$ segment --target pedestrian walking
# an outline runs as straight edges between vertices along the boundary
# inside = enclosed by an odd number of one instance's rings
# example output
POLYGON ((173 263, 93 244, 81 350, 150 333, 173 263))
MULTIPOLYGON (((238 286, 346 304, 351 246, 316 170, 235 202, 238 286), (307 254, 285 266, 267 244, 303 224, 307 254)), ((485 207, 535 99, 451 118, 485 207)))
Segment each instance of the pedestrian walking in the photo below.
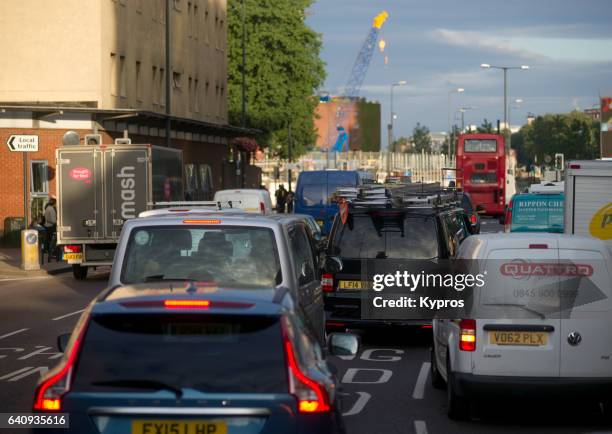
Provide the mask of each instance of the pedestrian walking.
POLYGON ((286 199, 287 213, 293 213, 294 201, 294 194, 292 190, 290 190, 287 192, 286 199))
POLYGON ((280 213, 284 213, 285 211, 285 206, 287 198, 287 192, 284 187, 285 186, 281 184, 275 195, 276 199, 276 204, 277 212, 280 213))

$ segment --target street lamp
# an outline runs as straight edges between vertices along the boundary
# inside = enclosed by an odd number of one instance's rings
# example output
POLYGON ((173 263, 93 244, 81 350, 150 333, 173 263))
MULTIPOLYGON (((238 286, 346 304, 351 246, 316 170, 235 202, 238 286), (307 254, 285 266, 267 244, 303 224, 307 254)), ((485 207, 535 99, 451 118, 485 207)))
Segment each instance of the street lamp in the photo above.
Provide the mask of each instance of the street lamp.
POLYGON ((476 109, 477 107, 472 106, 468 106, 466 107, 462 107, 458 110, 461 114, 461 124, 462 126, 461 131, 463 132, 465 128, 465 124, 464 115, 466 111, 476 109))
POLYGON ((507 81, 507 75, 508 71, 513 69, 518 70, 528 70, 531 68, 527 65, 515 66, 497 66, 484 63, 479 66, 484 69, 498 69, 503 70, 504 80, 504 121, 506 141, 506 150, 508 151, 510 148, 510 141, 507 132, 509 130, 508 119, 507 90, 508 90, 507 81))
POLYGON ((451 144, 453 140, 454 136, 452 129, 451 120, 451 95, 454 94, 459 94, 464 93, 465 89, 460 87, 455 89, 451 89, 448 93, 448 129, 449 133, 448 152, 448 157, 450 160, 451 154, 451 144))
POLYGON ((390 122, 388 128, 388 136, 387 159, 387 173, 390 174, 390 155, 392 150, 393 138, 393 127, 395 115, 394 108, 394 88, 400 86, 404 86, 408 83, 404 79, 390 85, 390 122))

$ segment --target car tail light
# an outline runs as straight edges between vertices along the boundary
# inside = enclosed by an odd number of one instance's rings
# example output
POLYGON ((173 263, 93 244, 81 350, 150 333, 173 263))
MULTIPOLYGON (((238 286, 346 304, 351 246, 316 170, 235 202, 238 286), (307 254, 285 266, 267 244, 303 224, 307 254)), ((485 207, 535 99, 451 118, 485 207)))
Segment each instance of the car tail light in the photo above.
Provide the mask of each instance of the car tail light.
POLYGON ((67 253, 81 253, 82 251, 82 246, 80 245, 65 245, 64 248, 64 252, 67 253))
POLYGON ((260 202, 260 210, 262 214, 265 214, 266 213, 265 204, 262 202, 260 202))
POLYGON ((579 164, 570 164, 569 167, 571 169, 580 169, 581 167, 581 165, 579 164))
POLYGON ((284 317, 283 322, 283 338, 289 377, 290 393, 295 396, 298 402, 298 411, 301 413, 318 413, 330 411, 329 397, 327 391, 324 386, 309 377, 301 370, 293 348, 289 332, 288 320, 284 317))
POLYGON ((205 309, 209 308, 211 304, 209 300, 164 300, 164 307, 169 308, 194 308, 205 309))
POLYGON ((128 308, 156 308, 177 309, 203 309, 203 310, 211 308, 224 309, 247 309, 253 307, 253 303, 238 302, 230 301, 189 300, 170 299, 172 300, 144 300, 128 301, 120 303, 121 306, 128 308))
POLYGON ((472 225, 476 225, 477 223, 477 216, 475 214, 471 214, 470 217, 470 222, 472 225))
POLYGON ((325 273, 322 275, 321 284, 323 292, 333 292, 334 288, 334 283, 333 274, 329 273, 325 273))
POLYGON ((531 249, 548 249, 548 245, 546 244, 530 244, 529 247, 531 249))
POLYGON ((465 351, 475 351, 476 347, 476 321, 473 319, 464 319, 459 322, 460 332, 460 339, 459 344, 460 350, 465 351))
POLYGON ((56 368, 48 374, 48 377, 38 385, 36 389, 33 410, 37 411, 54 412, 62 411, 62 398, 70 389, 74 367, 87 326, 86 323, 81 329, 76 339, 70 348, 66 349, 69 351, 67 358, 56 368))

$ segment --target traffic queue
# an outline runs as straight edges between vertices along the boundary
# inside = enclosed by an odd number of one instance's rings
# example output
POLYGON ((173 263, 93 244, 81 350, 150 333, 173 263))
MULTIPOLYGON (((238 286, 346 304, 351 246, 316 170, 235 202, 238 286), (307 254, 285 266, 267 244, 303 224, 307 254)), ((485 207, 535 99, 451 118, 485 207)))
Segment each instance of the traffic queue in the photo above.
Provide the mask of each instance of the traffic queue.
POLYGON ((434 387, 448 390, 448 417, 469 418, 471 407, 484 397, 501 394, 521 396, 534 393, 578 395, 601 402, 604 414, 612 414, 612 345, 606 337, 612 328, 611 280, 612 266, 612 161, 568 162, 564 192, 518 194, 504 214, 509 233, 479 234, 483 210, 477 199, 457 189, 419 183, 390 185, 365 182, 358 172, 329 171, 324 178, 302 173, 296 191, 295 214, 274 214, 266 190, 241 190, 219 193, 213 202, 167 204, 124 221, 115 249, 108 287, 89 304, 72 333, 60 336, 57 343, 64 355, 60 363, 40 380, 34 396, 34 411, 70 413, 70 432, 81 433, 343 433, 342 397, 328 356, 353 356, 360 350, 359 330, 401 326, 407 330, 432 329, 431 380, 434 387), (399 263, 405 272, 420 273, 456 261, 467 261, 469 267, 484 266, 490 272, 484 285, 475 290, 462 318, 431 317, 427 318, 386 317, 366 312, 363 295, 372 290, 372 273, 394 273, 399 263), (568 285, 574 285, 570 304, 556 305, 568 285), (538 272, 545 264, 551 272, 538 272))

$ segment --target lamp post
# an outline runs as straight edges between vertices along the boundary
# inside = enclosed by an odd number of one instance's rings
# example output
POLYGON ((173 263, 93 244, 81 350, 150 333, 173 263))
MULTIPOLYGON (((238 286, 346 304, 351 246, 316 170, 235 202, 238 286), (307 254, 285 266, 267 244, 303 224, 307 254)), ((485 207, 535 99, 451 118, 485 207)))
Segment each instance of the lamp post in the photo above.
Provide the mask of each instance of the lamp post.
POLYGON ((465 128, 465 120, 464 115, 466 111, 475 109, 477 107, 472 106, 468 106, 466 107, 462 107, 458 110, 461 114, 461 131, 463 132, 465 128))
POLYGON ((391 167, 390 163, 393 141, 394 139, 393 130, 395 114, 394 109, 394 88, 400 86, 404 86, 408 83, 404 79, 390 85, 390 121, 388 129, 388 136, 387 159, 387 172, 389 176, 391 167))
POLYGON ((504 135, 506 138, 506 152, 508 152, 510 148, 510 141, 508 133, 509 129, 508 120, 508 107, 507 103, 508 85, 507 81, 508 71, 513 69, 518 70, 527 70, 531 68, 527 65, 515 66, 497 66, 484 63, 479 66, 484 69, 498 69, 503 71, 504 83, 504 124, 505 130, 504 135))
POLYGON ((450 162, 451 154, 451 145, 453 141, 454 137, 454 133, 452 129, 451 120, 451 98, 452 94, 461 94, 466 90, 463 88, 457 88, 455 89, 451 89, 448 93, 448 129, 449 133, 448 152, 448 157, 450 162))

